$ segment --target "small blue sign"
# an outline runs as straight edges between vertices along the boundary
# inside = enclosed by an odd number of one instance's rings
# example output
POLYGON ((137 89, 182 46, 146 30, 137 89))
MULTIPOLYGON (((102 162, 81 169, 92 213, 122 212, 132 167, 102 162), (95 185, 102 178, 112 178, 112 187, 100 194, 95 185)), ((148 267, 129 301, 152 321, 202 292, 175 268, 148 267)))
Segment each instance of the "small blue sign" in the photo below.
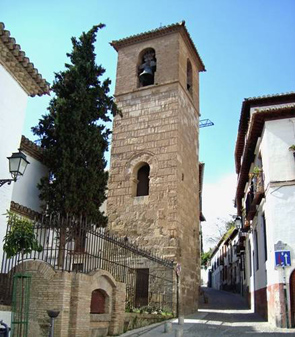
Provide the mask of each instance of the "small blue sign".
POLYGON ((276 266, 286 267, 287 266, 291 266, 291 260, 290 251, 289 251, 283 250, 285 251, 275 251, 275 262, 276 266))

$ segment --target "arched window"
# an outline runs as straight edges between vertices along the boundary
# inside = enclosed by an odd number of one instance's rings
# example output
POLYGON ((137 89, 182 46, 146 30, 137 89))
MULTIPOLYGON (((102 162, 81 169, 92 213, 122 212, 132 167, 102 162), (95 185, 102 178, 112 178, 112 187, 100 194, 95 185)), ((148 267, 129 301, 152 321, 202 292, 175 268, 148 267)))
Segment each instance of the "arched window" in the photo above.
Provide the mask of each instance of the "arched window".
POLYGON ((187 60, 187 90, 188 90, 191 95, 192 93, 192 68, 190 60, 187 60))
POLYGON ((106 307, 107 303, 107 295, 103 290, 97 289, 93 291, 92 292, 91 300, 90 313, 93 314, 102 314, 107 313, 106 307))
POLYGON ((137 174, 137 187, 136 196, 144 196, 149 195, 149 180, 150 168, 148 164, 146 163, 138 169, 137 174))
POLYGON ((154 83, 154 77, 156 70, 156 56, 155 51, 153 48, 149 48, 141 52, 139 59, 138 74, 138 83, 139 87, 142 87, 155 84, 154 83))

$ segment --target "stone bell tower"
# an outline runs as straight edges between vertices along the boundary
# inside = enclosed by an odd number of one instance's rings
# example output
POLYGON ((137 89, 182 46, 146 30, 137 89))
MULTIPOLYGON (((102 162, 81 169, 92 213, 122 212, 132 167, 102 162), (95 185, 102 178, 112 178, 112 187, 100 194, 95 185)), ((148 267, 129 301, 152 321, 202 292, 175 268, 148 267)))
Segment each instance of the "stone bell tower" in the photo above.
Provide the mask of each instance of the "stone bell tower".
POLYGON ((117 73, 115 95, 117 104, 124 117, 116 116, 113 123, 113 134, 108 192, 107 209, 110 229, 120 235, 129 237, 145 247, 153 250, 181 264, 181 286, 182 302, 185 302, 185 313, 194 311, 197 307, 200 263, 199 220, 200 213, 199 206, 199 72, 206 70, 185 26, 185 21, 110 43, 118 53, 117 73))

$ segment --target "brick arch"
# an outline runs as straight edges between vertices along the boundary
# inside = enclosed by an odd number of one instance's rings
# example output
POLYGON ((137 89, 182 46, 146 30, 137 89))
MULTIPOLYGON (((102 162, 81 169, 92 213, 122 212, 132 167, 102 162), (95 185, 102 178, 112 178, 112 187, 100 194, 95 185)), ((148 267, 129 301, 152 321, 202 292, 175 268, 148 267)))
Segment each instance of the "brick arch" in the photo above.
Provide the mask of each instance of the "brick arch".
POLYGON ((139 152, 132 155, 127 162, 125 166, 125 178, 126 180, 131 179, 133 179, 134 171, 135 168, 139 168, 142 163, 147 163, 150 167, 150 176, 154 178, 157 174, 158 168, 158 161, 154 153, 150 151, 142 151, 144 152, 139 152))
POLYGON ((112 274, 105 270, 101 270, 102 269, 98 270, 94 270, 87 275, 92 276, 93 280, 93 286, 95 286, 95 283, 98 287, 101 278, 104 278, 114 289, 116 286, 116 282, 112 274))
POLYGON ((27 272, 35 272, 41 275, 47 276, 45 277, 49 279, 53 278, 56 273, 56 272, 53 267, 48 263, 44 261, 35 259, 37 260, 25 260, 17 265, 12 269, 11 269, 10 273, 14 274, 15 272, 19 272, 23 270, 27 272))
POLYGON ((294 269, 291 274, 290 277, 290 292, 291 310, 291 327, 295 327, 295 269, 294 269))
POLYGON ((91 308, 92 302, 92 296, 93 292, 99 290, 101 295, 102 293, 104 297, 104 311, 109 314, 112 313, 113 307, 113 301, 115 294, 116 282, 112 275, 108 272, 104 270, 98 270, 90 273, 91 279, 91 283, 89 286, 88 292, 89 304, 89 308, 91 308))

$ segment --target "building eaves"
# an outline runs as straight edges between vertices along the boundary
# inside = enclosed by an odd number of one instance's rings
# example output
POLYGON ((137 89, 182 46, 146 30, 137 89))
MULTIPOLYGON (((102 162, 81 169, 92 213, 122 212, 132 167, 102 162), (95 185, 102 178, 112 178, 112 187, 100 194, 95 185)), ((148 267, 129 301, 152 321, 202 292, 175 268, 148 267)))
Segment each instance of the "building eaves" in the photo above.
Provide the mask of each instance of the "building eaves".
MULTIPOLYGON (((232 231, 225 240, 224 243, 226 245, 232 240, 235 238, 238 232, 239 231, 235 228, 233 229, 232 230, 232 231)), ((229 232, 225 233, 228 234, 228 233, 229 232)))
POLYGON ((243 198, 245 185, 249 179, 249 172, 250 168, 256 154, 254 154, 256 145, 258 139, 261 135, 263 130, 264 124, 267 121, 295 117, 295 103, 281 107, 257 108, 255 112, 252 114, 248 129, 248 137, 246 142, 243 148, 243 157, 239 172, 239 175, 237 185, 236 195, 237 211, 240 216, 241 200, 243 198))
POLYGON ((145 41, 154 38, 177 32, 180 32, 188 45, 192 50, 199 64, 199 71, 206 71, 205 66, 200 56, 190 35, 185 25, 185 20, 181 21, 181 22, 165 26, 139 34, 133 35, 129 37, 117 40, 115 40, 110 43, 113 48, 118 52, 120 48, 133 44, 145 41))
POLYGON ((35 159, 41 162, 43 162, 43 149, 30 140, 24 136, 22 136, 21 140, 20 149, 22 150, 35 159))
POLYGON ((19 204, 13 201, 11 201, 10 207, 10 211, 11 211, 20 215, 28 218, 33 220, 40 217, 41 214, 25 206, 19 204))
POLYGON ((239 124, 235 150, 235 159, 236 173, 239 174, 241 167, 241 158, 243 154, 245 143, 245 139, 248 129, 250 117, 250 111, 251 107, 255 106, 256 107, 260 107, 278 104, 286 103, 290 103, 295 101, 295 92, 288 92, 290 93, 285 93, 272 95, 268 95, 249 98, 245 98, 242 105, 241 114, 239 124))
POLYGON ((21 49, 20 45, 17 44, 15 38, 10 37, 10 33, 7 29, 6 31, 4 23, 0 22, 0 63, 15 79, 29 96, 34 96, 36 95, 41 96, 44 94, 49 94, 50 89, 49 85, 34 66, 29 59, 21 49))
POLYGON ((212 259, 212 257, 216 254, 220 247, 224 242, 226 237, 226 233, 225 233, 214 248, 210 256, 210 259, 212 259))

